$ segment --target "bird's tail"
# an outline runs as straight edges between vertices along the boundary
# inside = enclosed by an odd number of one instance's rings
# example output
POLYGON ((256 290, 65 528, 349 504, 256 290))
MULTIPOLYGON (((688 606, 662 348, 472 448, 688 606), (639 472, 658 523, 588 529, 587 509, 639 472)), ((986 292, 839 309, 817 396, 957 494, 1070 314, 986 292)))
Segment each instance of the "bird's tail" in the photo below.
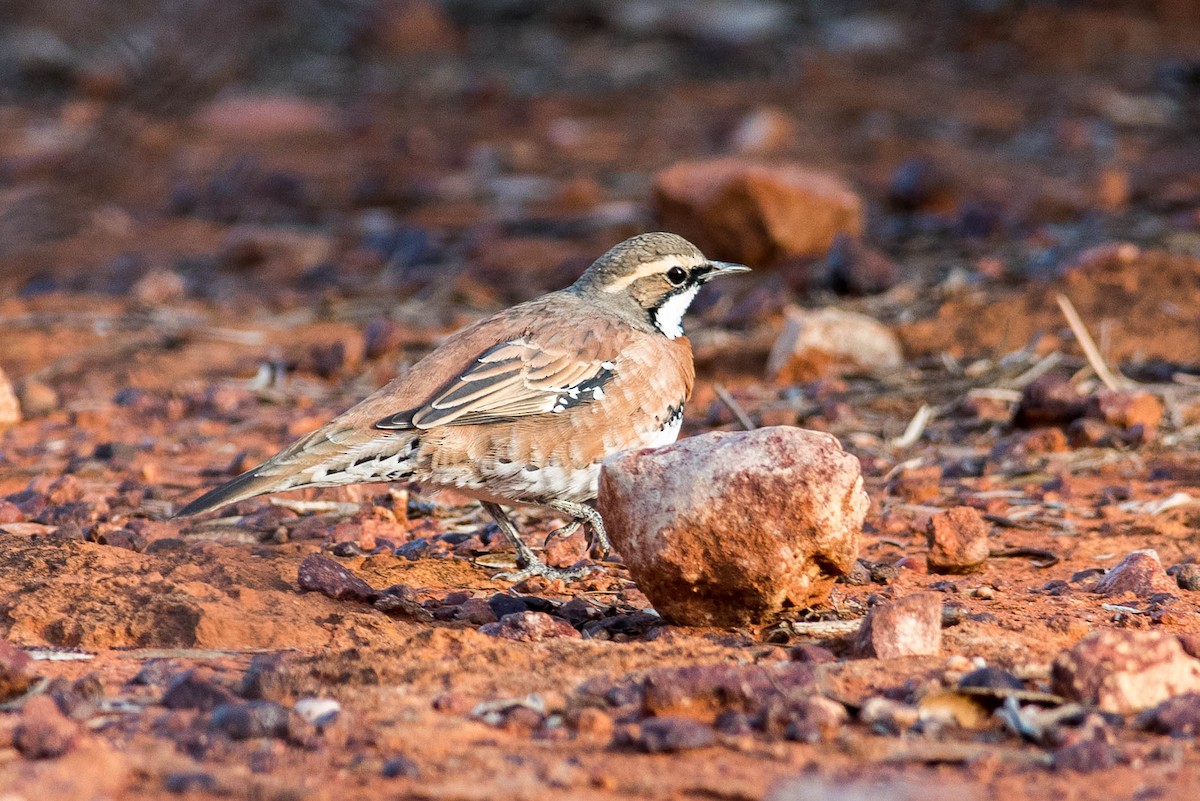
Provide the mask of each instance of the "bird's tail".
POLYGON ((194 515, 274 491, 279 487, 281 477, 260 474, 260 466, 242 474, 224 484, 209 491, 187 504, 173 516, 177 517, 194 515))
POLYGON ((193 500, 176 513, 176 517, 192 515, 268 493, 311 487, 329 487, 361 483, 402 481, 411 477, 416 464, 419 439, 410 432, 381 433, 340 426, 336 420, 298 441, 267 461, 193 500))

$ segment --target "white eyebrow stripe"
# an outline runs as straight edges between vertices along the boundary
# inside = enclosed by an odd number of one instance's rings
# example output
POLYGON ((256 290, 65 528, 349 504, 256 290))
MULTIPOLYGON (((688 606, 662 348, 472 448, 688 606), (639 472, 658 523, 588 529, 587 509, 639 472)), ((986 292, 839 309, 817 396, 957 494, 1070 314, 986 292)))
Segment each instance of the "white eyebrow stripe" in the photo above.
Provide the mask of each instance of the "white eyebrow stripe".
POLYGON ((666 272, 672 266, 696 267, 708 261, 702 257, 683 255, 669 255, 640 265, 635 271, 605 286, 604 291, 608 293, 618 292, 626 288, 634 282, 648 276, 666 272))

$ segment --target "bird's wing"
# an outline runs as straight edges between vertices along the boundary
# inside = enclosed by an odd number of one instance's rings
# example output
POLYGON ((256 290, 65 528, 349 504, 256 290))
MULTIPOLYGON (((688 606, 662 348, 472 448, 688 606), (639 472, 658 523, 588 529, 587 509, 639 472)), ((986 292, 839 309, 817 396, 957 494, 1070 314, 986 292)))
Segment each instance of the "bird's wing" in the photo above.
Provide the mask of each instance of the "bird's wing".
POLYGON ((579 352, 536 342, 532 337, 526 336, 501 343, 488 349, 422 406, 383 418, 374 424, 377 429, 427 429, 439 426, 481 424, 562 411, 603 397, 605 385, 615 376, 615 362, 598 358, 581 358, 579 352))

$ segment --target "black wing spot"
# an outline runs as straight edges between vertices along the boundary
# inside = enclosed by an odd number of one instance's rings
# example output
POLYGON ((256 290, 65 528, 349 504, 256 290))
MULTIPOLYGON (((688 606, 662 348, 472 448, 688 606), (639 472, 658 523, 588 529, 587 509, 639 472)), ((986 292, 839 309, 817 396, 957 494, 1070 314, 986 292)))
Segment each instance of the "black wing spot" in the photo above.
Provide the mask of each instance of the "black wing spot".
MULTIPOLYGON (((559 412, 599 399, 603 397, 603 389, 615 376, 615 369, 611 366, 602 366, 596 374, 573 386, 558 395, 553 408, 553 412, 559 412)), ((611 365, 609 361, 604 365, 611 365)))

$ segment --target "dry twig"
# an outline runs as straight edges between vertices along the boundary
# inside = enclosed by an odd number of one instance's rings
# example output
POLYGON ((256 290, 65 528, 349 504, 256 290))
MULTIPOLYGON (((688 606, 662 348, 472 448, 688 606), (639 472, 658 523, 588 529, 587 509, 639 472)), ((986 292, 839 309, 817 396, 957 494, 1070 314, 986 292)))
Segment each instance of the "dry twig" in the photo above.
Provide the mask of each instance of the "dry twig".
POLYGON ((1077 311, 1069 299, 1060 293, 1056 295, 1056 300, 1093 370, 1107 388, 1114 391, 1126 388, 1128 381, 1122 376, 1118 377, 1108 366, 1104 360, 1100 351, 1087 329, 1077 311))

